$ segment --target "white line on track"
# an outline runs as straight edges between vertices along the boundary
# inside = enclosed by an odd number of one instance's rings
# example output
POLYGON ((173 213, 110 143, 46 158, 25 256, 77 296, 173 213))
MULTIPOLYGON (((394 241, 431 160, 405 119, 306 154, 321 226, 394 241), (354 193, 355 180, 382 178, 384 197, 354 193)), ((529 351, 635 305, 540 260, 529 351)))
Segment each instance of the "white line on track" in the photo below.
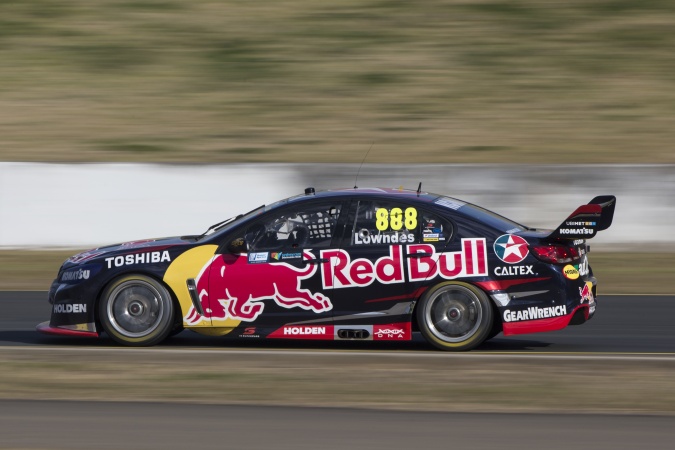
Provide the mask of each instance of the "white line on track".
POLYGON ((338 356, 371 357, 428 358, 437 359, 441 358, 454 359, 521 359, 619 361, 654 361, 675 362, 675 353, 609 353, 605 352, 561 353, 527 352, 486 352, 462 353, 399 351, 390 351, 386 350, 379 352, 353 350, 355 351, 329 350, 316 351, 312 350, 246 350, 213 348, 215 349, 196 349, 184 348, 180 349, 160 348, 113 348, 99 347, 93 348, 52 346, 42 347, 20 346, 0 346, 0 351, 33 352, 53 352, 57 350, 83 353, 140 354, 151 354, 192 355, 200 354, 217 355, 236 355, 285 356, 319 356, 323 357, 338 356))

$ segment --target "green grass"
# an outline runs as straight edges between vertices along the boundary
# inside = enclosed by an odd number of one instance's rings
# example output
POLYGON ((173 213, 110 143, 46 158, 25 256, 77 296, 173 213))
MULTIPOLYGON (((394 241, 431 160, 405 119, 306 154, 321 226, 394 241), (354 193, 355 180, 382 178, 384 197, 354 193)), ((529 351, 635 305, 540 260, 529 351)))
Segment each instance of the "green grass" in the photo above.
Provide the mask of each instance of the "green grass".
POLYGON ((86 1, 12 0, 0 2, 0 130, 0 161, 140 161, 201 162, 276 161, 360 162, 371 143, 375 143, 368 162, 463 163, 467 162, 610 163, 674 163, 675 119, 675 3, 667 0, 611 0, 555 2, 540 0, 435 0, 424 2, 349 0, 336 3, 295 0, 270 2, 189 0, 142 1, 114 0, 86 1))
MULTIPOLYGON (((675 294, 675 277, 672 276, 675 265, 675 253, 618 253, 610 252, 606 253, 594 251, 589 256, 591 265, 599 283, 598 288, 599 294, 675 294)), ((0 250, 0 285, 0 290, 48 290, 60 266, 66 258, 78 252, 78 250, 39 251, 14 250, 0 250)))

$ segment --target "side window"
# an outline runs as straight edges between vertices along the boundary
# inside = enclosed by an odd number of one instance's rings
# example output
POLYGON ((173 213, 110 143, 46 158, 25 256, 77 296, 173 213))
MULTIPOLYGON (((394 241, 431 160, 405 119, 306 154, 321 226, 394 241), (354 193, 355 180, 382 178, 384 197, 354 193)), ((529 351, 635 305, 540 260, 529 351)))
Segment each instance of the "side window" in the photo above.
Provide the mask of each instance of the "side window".
POLYGON ((389 202, 371 201, 360 201, 358 205, 355 220, 352 229, 350 244, 355 246, 366 245, 384 245, 428 242, 443 243, 448 241, 452 231, 450 226, 447 222, 436 215, 428 213, 410 205, 389 202))
POLYGON ((321 248, 326 248, 330 246, 336 227, 342 204, 332 204, 308 206, 300 209, 287 210, 272 218, 254 225, 246 231, 246 240, 251 251, 265 251, 286 249, 321 248))
POLYGON ((450 240, 452 233, 452 228, 450 223, 436 215, 425 211, 420 211, 420 219, 419 223, 420 229, 421 242, 426 243, 438 243, 443 246, 450 240))

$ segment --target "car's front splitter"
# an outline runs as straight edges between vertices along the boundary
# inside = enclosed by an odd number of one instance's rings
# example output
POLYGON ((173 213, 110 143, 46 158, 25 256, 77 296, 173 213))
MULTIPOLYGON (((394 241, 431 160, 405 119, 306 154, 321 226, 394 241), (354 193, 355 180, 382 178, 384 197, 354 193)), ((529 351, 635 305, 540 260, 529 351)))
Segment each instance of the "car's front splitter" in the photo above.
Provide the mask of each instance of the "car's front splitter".
POLYGON ((73 329, 58 327, 54 327, 50 325, 49 321, 38 324, 36 327, 36 331, 44 334, 66 336, 89 337, 99 337, 99 333, 95 331, 82 330, 78 329, 73 329))

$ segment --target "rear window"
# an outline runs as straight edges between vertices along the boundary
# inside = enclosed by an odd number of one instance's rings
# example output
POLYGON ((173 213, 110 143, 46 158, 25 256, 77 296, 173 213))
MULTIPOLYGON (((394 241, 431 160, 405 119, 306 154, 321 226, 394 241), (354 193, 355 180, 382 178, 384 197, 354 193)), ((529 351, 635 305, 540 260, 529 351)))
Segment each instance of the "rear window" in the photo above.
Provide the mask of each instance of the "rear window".
POLYGON ((503 233, 513 233, 526 230, 526 227, 516 222, 510 220, 500 215, 488 210, 475 205, 463 202, 459 200, 446 197, 442 197, 433 202, 439 205, 454 210, 458 211, 463 214, 498 230, 503 233))

